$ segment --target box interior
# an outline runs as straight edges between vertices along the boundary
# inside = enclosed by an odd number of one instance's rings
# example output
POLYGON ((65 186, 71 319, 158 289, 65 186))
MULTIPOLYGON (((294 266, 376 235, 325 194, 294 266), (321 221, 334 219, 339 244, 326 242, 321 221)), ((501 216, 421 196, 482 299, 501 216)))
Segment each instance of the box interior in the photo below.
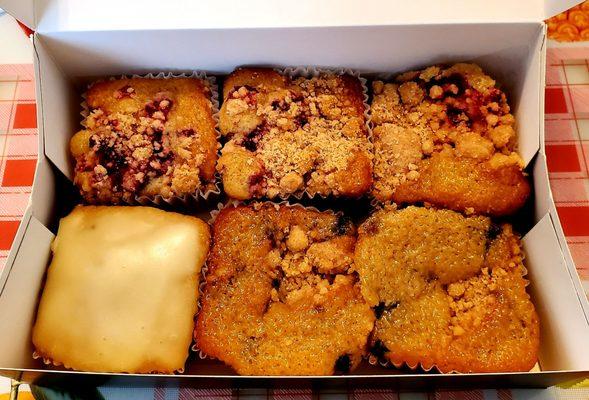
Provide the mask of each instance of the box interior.
MULTIPOLYGON (((97 77, 136 73, 201 70, 214 74, 224 74, 241 65, 349 67, 359 71, 369 77, 389 74, 442 62, 473 61, 478 63, 501 83, 509 98, 518 123, 519 147, 533 181, 534 195, 519 218, 526 220, 521 224, 530 282, 530 291, 541 320, 541 347, 539 355, 539 370, 546 372, 589 371, 589 326, 587 301, 582 294, 574 266, 563 253, 562 235, 551 197, 543 149, 544 26, 537 22, 526 23, 380 26, 366 27, 148 31, 56 32, 35 35, 39 129, 39 161, 31 202, 1 278, 0 309, 0 329, 11 339, 0 342, 0 369, 43 370, 42 362, 32 359, 31 330, 43 279, 50 255, 50 244, 57 227, 58 219, 70 211, 78 200, 71 181, 71 162, 68 149, 69 138, 80 128, 80 96, 86 84, 97 77)), ((184 373, 189 376, 234 376, 232 370, 213 360, 202 360, 192 353, 184 373)), ((377 375, 404 376, 419 373, 408 369, 385 369, 364 364, 351 376, 377 375)))

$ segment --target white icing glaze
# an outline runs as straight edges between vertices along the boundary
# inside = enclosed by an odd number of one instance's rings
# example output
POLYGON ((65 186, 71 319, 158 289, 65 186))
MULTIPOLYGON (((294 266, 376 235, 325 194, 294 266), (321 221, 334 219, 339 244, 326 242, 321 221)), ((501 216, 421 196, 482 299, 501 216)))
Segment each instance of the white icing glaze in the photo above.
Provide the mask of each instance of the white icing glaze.
POLYGON ((33 342, 39 355, 77 370, 104 372, 172 372, 183 368, 190 346, 194 324, 193 319, 197 309, 198 283, 200 272, 208 251, 210 238, 208 226, 199 219, 146 207, 78 207, 69 215, 61 220, 58 233, 53 245, 54 256, 49 269, 33 333, 33 342))

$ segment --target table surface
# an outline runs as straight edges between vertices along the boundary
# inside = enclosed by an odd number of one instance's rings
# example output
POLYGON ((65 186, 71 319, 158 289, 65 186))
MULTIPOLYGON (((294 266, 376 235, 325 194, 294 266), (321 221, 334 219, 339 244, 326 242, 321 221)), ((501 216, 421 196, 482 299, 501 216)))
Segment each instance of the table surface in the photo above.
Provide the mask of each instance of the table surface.
MULTIPOLYGON (((589 60, 589 43, 587 48, 568 49, 559 47, 548 48, 546 100, 546 151, 551 187, 565 234, 585 290, 589 294, 589 60)), ((4 265, 13 239, 28 202, 31 191, 37 154, 37 131, 34 80, 30 44, 11 18, 3 15, 0 19, 0 36, 10 40, 0 40, 0 271, 4 265)), ((100 393, 107 399, 140 398, 161 400, 165 399, 212 398, 286 398, 290 399, 323 398, 383 398, 399 400, 510 400, 589 399, 589 391, 582 383, 575 387, 542 389, 538 390, 494 390, 446 391, 415 393, 400 393, 390 390, 367 390, 331 391, 304 389, 292 390, 240 389, 199 390, 170 386, 144 389, 128 388, 99 388, 100 393)), ((10 389, 10 380, 0 377, 0 400, 10 389)), ((28 385, 21 385, 19 398, 30 398, 28 385)))

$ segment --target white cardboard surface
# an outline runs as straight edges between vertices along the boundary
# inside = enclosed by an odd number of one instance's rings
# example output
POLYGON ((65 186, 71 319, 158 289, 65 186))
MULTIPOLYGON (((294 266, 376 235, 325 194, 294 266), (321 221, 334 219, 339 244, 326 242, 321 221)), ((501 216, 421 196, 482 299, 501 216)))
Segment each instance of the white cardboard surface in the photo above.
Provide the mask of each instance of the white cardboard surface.
POLYGON ((39 37, 34 35, 35 53, 35 63, 38 76, 38 97, 37 102, 41 110, 38 120, 42 138, 39 146, 60 169, 68 178, 73 179, 72 173, 73 165, 69 152, 69 138, 77 131, 81 129, 80 123, 80 97, 70 80, 66 78, 52 58, 47 52, 45 46, 39 43, 39 37), (43 138, 52 138, 44 141, 43 138), (58 75, 61 79, 55 79, 58 75), (43 62, 39 63, 40 58, 43 62))
POLYGON ((279 27, 346 26, 401 24, 477 22, 499 22, 540 21, 573 6, 581 0, 435 0, 413 0, 409 2, 401 0, 348 0, 344 2, 337 0, 300 0, 296 2, 256 0, 172 1, 147 0, 122 2, 118 0, 102 0, 99 4, 92 0, 1 0, 0 6, 30 27, 41 32, 64 31, 171 29, 219 29, 279 27))
POLYGON ((572 7, 577 4, 581 3, 583 1, 575 0, 547 0, 545 3, 544 18, 546 19, 550 17, 560 13, 572 7))
POLYGON ((589 368, 589 322, 584 315, 576 290, 567 268, 551 218, 550 214, 546 214, 534 228, 522 239, 529 273, 528 277, 532 283, 529 288, 540 319, 541 327, 541 344, 540 363, 543 370, 576 369, 580 370, 589 368))
POLYGON ((34 8, 35 10, 35 0, 0 0, 0 7, 30 28, 35 30, 36 24, 34 8))
POLYGON ((545 155, 541 150, 538 154, 532 169, 534 197, 534 210, 535 220, 537 221, 547 214, 553 206, 553 199, 549 183, 547 167, 546 166, 546 159, 545 155))
POLYGON ((39 365, 32 358, 33 347, 31 340, 31 333, 36 311, 38 299, 42 286, 43 277, 50 259, 50 245, 54 236, 46 227, 33 217, 27 220, 23 219, 22 223, 27 225, 25 234, 21 242, 17 244, 18 252, 12 264, 6 265, 3 274, 8 277, 0 292, 0 331, 4 336, 0 343, 0 368, 32 368, 39 365))

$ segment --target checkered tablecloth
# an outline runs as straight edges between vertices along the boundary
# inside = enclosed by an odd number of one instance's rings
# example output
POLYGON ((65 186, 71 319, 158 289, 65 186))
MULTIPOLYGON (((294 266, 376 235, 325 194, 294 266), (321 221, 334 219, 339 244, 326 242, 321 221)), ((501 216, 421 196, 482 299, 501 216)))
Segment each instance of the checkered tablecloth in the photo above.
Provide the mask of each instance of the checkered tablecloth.
POLYGON ((3 267, 15 234, 28 202, 31 191, 37 154, 37 134, 34 77, 33 68, 31 64, 9 65, 0 65, 0 215, 0 268, 3 267))
MULTIPOLYGON (((589 289, 589 65, 586 60, 575 62, 552 61, 547 69, 546 110, 546 146, 551 185, 567 239, 585 288, 589 289)), ((0 268, 3 267, 20 220, 26 207, 31 190, 37 151, 37 134, 33 69, 31 64, 18 65, 0 65, 0 268)), ((555 387, 544 390, 497 390, 447 391, 416 393, 398 393, 392 390, 366 390, 330 391, 305 389, 289 390, 245 389, 207 389, 199 390, 179 387, 174 382, 168 386, 155 388, 98 388, 105 398, 114 400, 133 398, 161 400, 176 400, 209 398, 222 399, 238 398, 251 399, 314 399, 318 398, 345 399, 440 400, 549 400, 557 399, 589 400, 589 389, 573 388, 564 389, 555 387)), ((5 392, 10 383, 0 380, 0 392, 5 392)), ((25 385, 21 390, 28 390, 25 385)))
POLYGON ((576 264, 577 269, 587 291, 589 279, 589 65, 588 60, 564 61, 551 57, 547 66, 547 80, 545 110, 546 153, 551 186, 558 212, 568 244, 576 264))

